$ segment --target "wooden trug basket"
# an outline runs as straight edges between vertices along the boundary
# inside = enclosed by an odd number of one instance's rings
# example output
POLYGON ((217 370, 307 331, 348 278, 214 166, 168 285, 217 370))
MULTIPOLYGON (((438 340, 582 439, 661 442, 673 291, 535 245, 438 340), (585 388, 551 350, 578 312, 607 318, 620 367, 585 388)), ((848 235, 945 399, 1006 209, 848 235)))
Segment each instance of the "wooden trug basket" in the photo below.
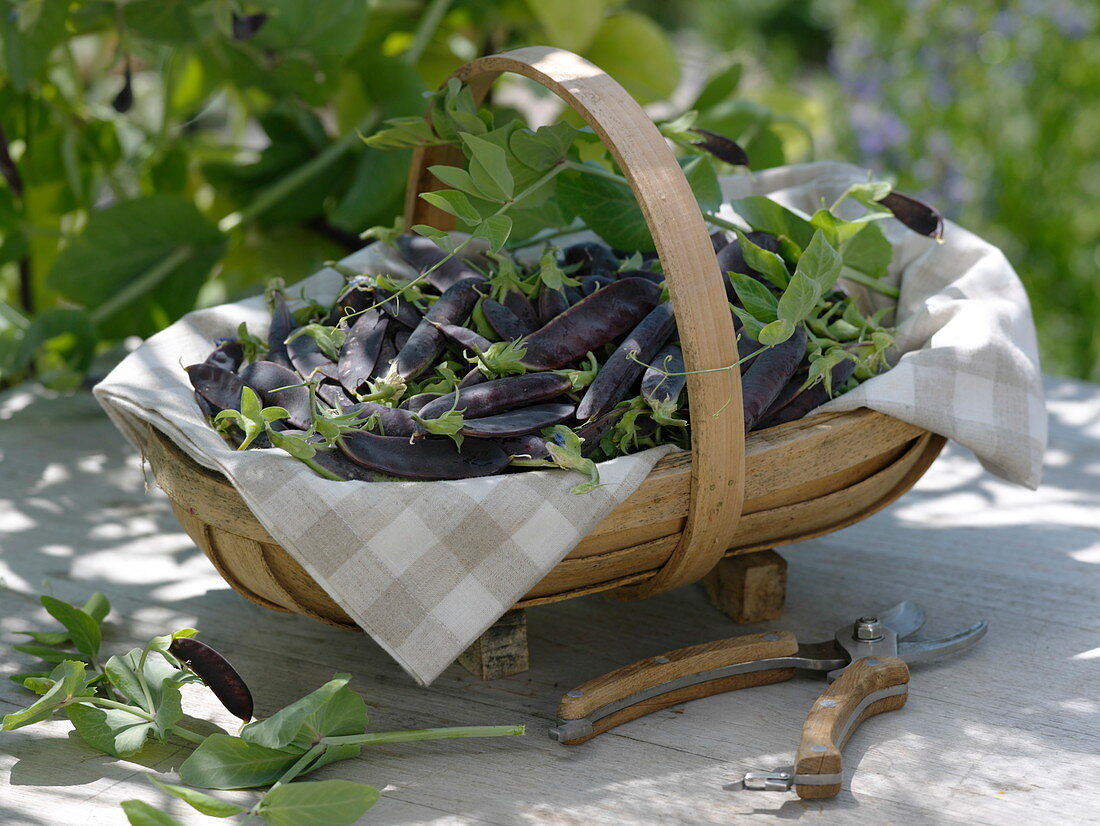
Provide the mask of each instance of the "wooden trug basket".
MULTIPOLYGON (((726 556, 749 553, 827 533, 863 519, 896 499, 916 482, 942 449, 945 439, 870 409, 819 415, 744 436, 740 379, 736 369, 689 374, 692 451, 664 457, 640 487, 516 604, 520 608, 612 589, 625 598, 644 597, 700 580, 726 556)), ((727 367, 737 361, 734 329, 713 248, 694 197, 675 158, 651 120, 621 86, 588 61, 564 50, 532 47, 471 61, 455 73, 480 100, 499 74, 513 72, 539 82, 575 109, 599 134, 631 184, 652 233, 670 289, 687 371, 727 367)), ((299 613, 336 626, 358 626, 265 530, 224 476, 197 465, 160 432, 150 427, 146 454, 184 529, 234 588, 252 601, 276 610, 299 613)), ((427 170, 431 165, 462 163, 461 151, 453 147, 427 147, 414 154, 406 207, 408 226, 423 222, 448 230, 453 220, 416 196, 440 186, 427 170)))

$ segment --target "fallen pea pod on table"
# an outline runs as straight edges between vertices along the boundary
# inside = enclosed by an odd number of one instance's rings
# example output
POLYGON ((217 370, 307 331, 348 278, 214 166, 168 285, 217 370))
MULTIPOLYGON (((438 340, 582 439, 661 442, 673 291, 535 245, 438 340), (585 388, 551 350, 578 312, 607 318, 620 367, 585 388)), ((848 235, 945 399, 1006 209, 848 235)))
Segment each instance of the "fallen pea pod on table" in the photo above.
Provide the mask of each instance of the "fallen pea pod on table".
MULTIPOLYGON (((637 269, 639 259, 592 240, 545 254, 539 264, 523 265, 502 256, 475 264, 447 254, 426 237, 399 236, 394 247, 421 276, 412 280, 344 271, 348 284, 330 308, 313 303, 292 311, 282 291, 270 290, 271 322, 266 343, 252 336, 220 341, 205 361, 187 368, 199 409, 234 447, 281 448, 332 480, 455 479, 555 466, 586 472, 593 481, 575 490, 589 490, 599 476, 595 463, 658 445, 690 446, 686 374, 671 303, 656 259, 637 269)), ((886 368, 892 331, 863 316, 841 284, 833 284, 783 337, 772 334, 787 284, 804 272, 798 261, 781 259, 782 240, 761 230, 737 237, 713 236, 737 335, 742 387, 746 431, 799 419, 844 390, 886 368)))

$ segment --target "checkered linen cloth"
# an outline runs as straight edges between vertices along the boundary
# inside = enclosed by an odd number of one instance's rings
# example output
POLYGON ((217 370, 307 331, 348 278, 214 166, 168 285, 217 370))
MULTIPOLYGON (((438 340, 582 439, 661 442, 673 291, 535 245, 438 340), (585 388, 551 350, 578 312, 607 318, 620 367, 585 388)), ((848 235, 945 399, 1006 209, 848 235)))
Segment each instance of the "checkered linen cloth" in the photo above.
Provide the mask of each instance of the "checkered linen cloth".
MULTIPOLYGON (((254 334, 265 335, 269 316, 260 297, 189 314, 130 353, 94 390, 98 399, 125 435, 141 450, 146 421, 165 434, 198 463, 226 475, 267 530, 355 620, 421 684, 427 684, 558 563, 601 520, 633 492, 669 446, 600 464, 602 487, 581 496, 568 491, 582 479, 575 473, 551 470, 455 481, 362 483, 325 480, 279 450, 233 451, 203 420, 182 366, 204 360, 217 337, 233 335, 242 320, 254 334)), ((1010 266, 996 249, 952 225, 942 247, 895 226, 889 232, 898 246, 893 278, 906 274, 899 314, 906 353, 897 367, 831 404, 832 410, 869 406, 945 435, 973 448, 991 471, 1032 487, 1038 482, 1046 426, 1034 338, 1026 297, 1010 266)), ((866 175, 854 167, 821 164, 782 169, 726 180, 727 198, 779 189, 787 203, 808 208, 866 175)), ((377 244, 343 259, 351 269, 411 276, 408 266, 377 244)), ((345 280, 327 268, 293 287, 322 301, 333 301, 345 280)))

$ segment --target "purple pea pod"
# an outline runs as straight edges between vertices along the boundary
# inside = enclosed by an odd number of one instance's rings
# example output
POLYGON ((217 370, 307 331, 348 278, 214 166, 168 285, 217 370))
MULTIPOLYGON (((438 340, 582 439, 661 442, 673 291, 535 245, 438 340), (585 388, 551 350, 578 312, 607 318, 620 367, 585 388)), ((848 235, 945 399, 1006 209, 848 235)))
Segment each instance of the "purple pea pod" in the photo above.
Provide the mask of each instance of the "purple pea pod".
POLYGON ((890 192, 887 196, 878 201, 889 209, 900 222, 915 232, 937 239, 942 239, 943 233, 943 219, 939 212, 930 206, 912 197, 896 192, 890 192))
POLYGON ((444 335, 436 328, 435 323, 460 324, 469 316, 480 296, 476 288, 481 280, 465 279, 457 282, 447 289, 426 314, 404 345, 400 347, 395 363, 398 373, 405 379, 415 378, 434 363, 443 350, 445 344, 444 335))
POLYGON ((343 387, 351 393, 359 392, 371 377, 380 354, 389 324, 389 318, 376 310, 367 310, 358 316, 348 332, 340 354, 338 365, 338 378, 343 387))
POLYGON ((422 315, 415 305, 410 301, 401 296, 394 297, 395 294, 379 287, 374 290, 374 299, 379 308, 392 319, 410 330, 415 329, 420 322, 422 315))
POLYGON ((615 279, 602 275, 591 275, 589 276, 584 276, 580 279, 581 285, 581 291, 583 295, 588 296, 600 289, 614 283, 615 279))
POLYGON ((177 637, 170 642, 168 652, 187 665, 215 695, 225 708, 237 717, 247 722, 251 719, 254 711, 253 699, 248 687, 239 674, 223 656, 209 646, 195 639, 186 637, 177 637))
POLYGON ((566 311, 570 306, 567 298, 562 290, 553 289, 544 284, 540 290, 538 306, 539 318, 543 326, 566 311))
POLYGON ((441 397, 422 408, 420 415, 424 418, 436 418, 452 408, 462 411, 466 418, 482 418, 520 406, 549 400, 565 394, 571 387, 571 380, 566 376, 555 373, 531 373, 484 382, 462 390, 457 394, 451 393, 441 397))
POLYGON ((542 370, 561 368, 577 360, 632 329, 660 302, 661 289, 651 282, 637 278, 625 278, 595 292, 552 320, 527 338, 523 364, 530 369, 542 370))
POLYGON ((399 407, 413 413, 419 413, 424 406, 435 399, 440 398, 441 394, 435 393, 421 393, 407 398, 400 403, 399 407))
POLYGON ((500 446, 486 440, 469 440, 464 443, 461 453, 452 439, 419 439, 411 443, 408 438, 381 436, 361 431, 351 431, 341 436, 337 443, 341 451, 352 461, 368 469, 400 477, 427 480, 459 479, 496 474, 508 466, 511 458, 500 446))
POLYGON ((649 281, 654 284, 658 285, 662 285, 666 279, 663 274, 654 272, 649 270, 626 270, 619 274, 619 280, 630 278, 640 278, 649 281))
POLYGON ((287 343, 286 347, 292 365, 304 379, 309 379, 321 376, 332 379, 339 380, 338 366, 321 351, 316 341, 308 335, 299 335, 287 343))
POLYGON ((599 417, 582 425, 574 431, 582 440, 581 455, 586 458, 592 455, 599 448, 602 437, 615 426, 625 413, 627 409, 616 407, 599 417))
POLYGON ((508 308, 492 299, 487 298, 482 300, 481 306, 486 320, 491 328, 504 340, 509 341, 518 339, 531 333, 538 325, 530 328, 508 308))
POLYGON ((448 255, 430 239, 420 236, 407 234, 397 237, 396 242, 397 248, 402 257, 422 274, 439 265, 425 277, 442 294, 461 281, 469 279, 484 281, 484 276, 472 268, 457 256, 445 259, 448 255))
POLYGON ((411 337, 413 332, 406 328, 399 328, 395 331, 394 338, 394 342, 395 346, 399 352, 407 343, 411 337))
POLYGON ((653 366, 647 369, 643 375, 641 385, 641 395, 650 406, 654 408, 675 406, 686 383, 685 369, 682 351, 679 345, 671 342, 657 352, 652 361, 653 366))
POLYGON ((382 378, 389 374, 392 365, 396 358, 399 349, 396 347, 394 325, 391 324, 389 329, 383 339, 379 354, 372 372, 372 379, 382 378))
POLYGON ((378 429, 382 435, 389 436, 411 438, 418 438, 427 434, 426 429, 414 419, 411 411, 399 407, 395 408, 372 402, 362 402, 345 409, 344 413, 355 413, 358 420, 365 420, 371 416, 377 416, 378 422, 378 429))
POLYGON ((299 428, 308 429, 312 422, 312 413, 308 388, 302 384, 302 378, 295 372, 276 363, 268 361, 257 361, 241 369, 240 378, 258 394, 264 407, 279 406, 287 410, 289 423, 299 428))
POLYGON ((295 327, 294 318, 281 292, 275 292, 273 296, 272 316, 268 336, 268 349, 267 360, 281 365, 288 368, 294 368, 287 349, 286 341, 295 327))
POLYGON ((388 477, 383 474, 373 472, 362 466, 353 462, 337 449, 330 449, 318 448, 311 461, 344 480, 351 480, 369 482, 386 481, 388 477))
MULTIPOLYGON (((802 418, 830 399, 823 382, 819 381, 809 388, 797 393, 782 406, 775 404, 760 421, 755 429, 760 430, 802 418)), ((846 359, 833 367, 831 371, 831 383, 834 391, 843 385, 853 373, 856 366, 854 362, 846 359)))
POLYGON ((798 327, 790 338, 779 344, 765 349, 755 357, 742 377, 743 411, 746 432, 750 431, 778 396, 784 386, 794 374, 805 355, 807 335, 803 328, 798 327))
POLYGON ((701 136, 703 140, 691 142, 693 146, 700 148, 722 161, 733 166, 749 166, 749 159, 743 148, 733 140, 725 136, 703 128, 695 127, 689 130, 701 136))
POLYGON ((324 380, 318 384, 317 391, 317 396, 330 407, 334 409, 346 409, 358 403, 353 398, 348 395, 340 384, 328 380, 324 380))
POLYGON ((204 416, 209 419, 213 419, 219 411, 202 395, 199 392, 195 391, 193 395, 197 405, 204 416))
POLYGON ((549 461, 551 457, 546 446, 546 440, 537 434, 527 434, 519 436, 500 439, 495 441, 512 459, 524 459, 536 461, 549 461))
POLYGON ((487 382, 488 378, 478 367, 472 369, 458 382, 457 387, 463 389, 487 382))
POLYGON ((459 432, 467 436, 483 438, 499 438, 519 436, 539 431, 543 428, 563 422, 574 414, 574 406, 567 404, 551 403, 526 407, 490 416, 465 420, 463 426, 459 432))
POLYGON ((366 311, 373 303, 373 288, 367 279, 358 279, 351 282, 348 286, 340 295, 325 323, 329 326, 334 326, 343 318, 353 314, 357 318, 359 313, 366 311))
MULTIPOLYGON (((245 383, 237 374, 209 363, 203 362, 185 368, 194 390, 203 397, 212 409, 217 413, 227 409, 240 410, 241 396, 245 383)), ((297 375, 294 381, 298 381, 297 375)))
POLYGON ((216 347, 205 360, 205 362, 235 373, 239 368, 243 360, 244 352, 243 345, 235 340, 225 340, 216 347))
POLYGON ((596 241, 586 241, 577 243, 565 248, 562 252, 561 266, 566 267, 579 264, 578 274, 613 274, 619 269, 620 263, 619 259, 609 247, 596 241))
POLYGON ((586 296, 578 287, 566 286, 564 292, 566 299, 569 303, 571 307, 579 302, 586 296))
POLYGON ((517 290, 507 290, 503 297, 503 306, 510 310, 520 322, 526 331, 523 335, 531 333, 540 326, 537 313, 531 301, 522 293, 517 290))
POLYGON ((432 322, 448 340, 462 348, 483 353, 493 344, 476 332, 460 325, 432 322))
POLYGON ((577 408, 577 418, 583 422, 599 416, 610 410, 625 397, 645 368, 641 362, 648 363, 669 338, 675 327, 675 319, 670 302, 664 302, 653 309, 628 335, 604 364, 589 387, 577 408))
POLYGON ((712 242, 712 246, 716 254, 731 243, 729 239, 724 231, 719 230, 711 234, 710 238, 712 242))

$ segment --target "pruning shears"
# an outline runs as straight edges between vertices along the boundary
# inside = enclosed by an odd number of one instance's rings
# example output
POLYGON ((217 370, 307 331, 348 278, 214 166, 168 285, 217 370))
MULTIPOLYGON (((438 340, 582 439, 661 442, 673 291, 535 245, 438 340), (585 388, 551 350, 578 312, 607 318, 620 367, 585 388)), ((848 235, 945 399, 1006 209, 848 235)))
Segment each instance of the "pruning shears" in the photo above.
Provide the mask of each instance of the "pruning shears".
POLYGON ((551 738, 567 745, 579 744, 624 722, 688 700, 742 688, 779 682, 791 678, 797 670, 825 672, 831 685, 812 706, 804 724, 794 765, 767 771, 752 771, 723 788, 762 791, 795 791, 801 798, 828 798, 840 793, 842 774, 841 749, 860 722, 876 714, 900 708, 908 700, 909 665, 944 656, 966 649, 985 635, 988 623, 981 621, 960 632, 936 639, 911 638, 926 622, 924 608, 907 600, 882 613, 863 615, 836 631, 833 640, 800 644, 793 633, 780 631, 746 635, 695 645, 642 660, 589 681, 566 693, 559 704, 557 725, 549 730, 551 738))

